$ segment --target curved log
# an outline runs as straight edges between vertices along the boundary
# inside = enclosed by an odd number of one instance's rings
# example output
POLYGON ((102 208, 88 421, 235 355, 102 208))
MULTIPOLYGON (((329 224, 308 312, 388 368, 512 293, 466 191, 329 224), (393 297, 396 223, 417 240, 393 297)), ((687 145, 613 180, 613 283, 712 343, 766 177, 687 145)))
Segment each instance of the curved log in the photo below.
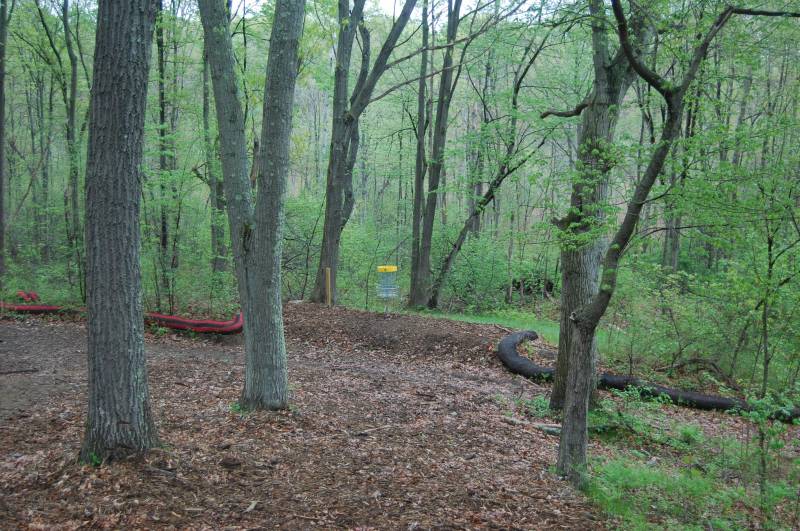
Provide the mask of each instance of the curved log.
MULTIPOLYGON (((751 411, 752 407, 744 400, 675 389, 643 381, 635 377, 601 373, 598 382, 598 388, 623 390, 633 387, 640 388, 643 396, 652 397, 666 396, 674 404, 704 410, 716 410, 725 411, 732 410, 751 411)), ((497 354, 502 363, 513 373, 534 379, 543 380, 551 380, 555 369, 538 365, 529 359, 520 355, 517 349, 518 345, 527 340, 535 340, 539 336, 533 331, 521 331, 505 336, 498 345, 497 354)), ((800 417, 800 406, 790 411, 780 410, 772 414, 772 418, 786 422, 790 422, 800 417)))

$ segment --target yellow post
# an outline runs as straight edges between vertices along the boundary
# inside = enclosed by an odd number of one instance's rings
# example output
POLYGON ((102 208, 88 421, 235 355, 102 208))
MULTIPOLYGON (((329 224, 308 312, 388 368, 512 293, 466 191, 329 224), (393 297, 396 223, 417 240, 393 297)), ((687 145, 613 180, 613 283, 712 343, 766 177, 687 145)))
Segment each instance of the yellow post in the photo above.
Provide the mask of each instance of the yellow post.
POLYGON ((326 299, 326 303, 328 306, 332 306, 332 299, 331 276, 331 271, 330 267, 325 267, 325 279, 326 299))

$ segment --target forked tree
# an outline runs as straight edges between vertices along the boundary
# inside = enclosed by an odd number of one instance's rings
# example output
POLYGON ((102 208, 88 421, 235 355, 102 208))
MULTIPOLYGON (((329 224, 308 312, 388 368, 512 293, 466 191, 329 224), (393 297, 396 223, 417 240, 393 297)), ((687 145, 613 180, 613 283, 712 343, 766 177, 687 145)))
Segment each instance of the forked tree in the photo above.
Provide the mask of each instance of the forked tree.
POLYGON ((205 39, 205 47, 211 73, 219 132, 224 191, 227 207, 239 296, 244 318, 245 352, 245 382, 239 403, 246 409, 281 409, 288 405, 288 388, 281 294, 281 260, 283 247, 284 201, 288 168, 294 92, 298 68, 298 50, 304 16, 305 0, 279 0, 275 7, 275 17, 270 42, 265 89, 261 141, 257 164, 258 193, 254 204, 252 200, 253 192, 248 173, 244 114, 241 106, 226 4, 223 0, 200 0, 199 4, 205 39))
MULTIPOLYGON (((603 259, 598 291, 588 302, 576 308, 569 317, 571 340, 565 401, 557 467, 559 473, 566 476, 577 486, 584 486, 586 478, 587 422, 589 401, 595 376, 596 361, 593 351, 597 326, 607 309, 616 288, 620 261, 633 235, 650 192, 666 163, 668 154, 681 133, 681 127, 687 93, 695 79, 713 40, 734 15, 800 17, 800 13, 748 9, 732 7, 725 8, 706 31, 698 37, 682 76, 677 79, 665 78, 645 64, 642 55, 633 42, 620 0, 611 0, 622 52, 637 75, 661 95, 667 108, 659 140, 655 145, 644 173, 634 189, 623 216, 612 237, 603 259)), ((602 156, 603 151, 598 148, 598 153, 602 156)))
POLYGON ((140 264, 140 221, 141 175, 145 112, 151 45, 155 14, 155 0, 132 0, 128 2, 99 2, 96 41, 86 177, 86 219, 89 407, 85 434, 79 458, 85 462, 119 458, 144 452, 157 443, 157 436, 150 410, 143 332, 142 294, 140 264))
POLYGON ((330 268, 330 279, 333 301, 336 302, 336 285, 341 235, 354 209, 353 180, 353 171, 357 158, 360 138, 358 121, 373 97, 374 89, 382 76, 391 66, 406 58, 389 63, 389 59, 411 15, 417 0, 405 0, 401 11, 393 23, 385 40, 373 64, 371 64, 371 52, 370 33, 362 20, 366 0, 354 0, 351 9, 350 0, 338 0, 338 31, 334 80, 331 140, 326 181, 326 195, 323 236, 315 283, 311 298, 314 302, 323 302, 326 297, 326 268, 330 268), (362 60, 352 93, 349 89, 351 58, 357 32, 360 38, 362 60))

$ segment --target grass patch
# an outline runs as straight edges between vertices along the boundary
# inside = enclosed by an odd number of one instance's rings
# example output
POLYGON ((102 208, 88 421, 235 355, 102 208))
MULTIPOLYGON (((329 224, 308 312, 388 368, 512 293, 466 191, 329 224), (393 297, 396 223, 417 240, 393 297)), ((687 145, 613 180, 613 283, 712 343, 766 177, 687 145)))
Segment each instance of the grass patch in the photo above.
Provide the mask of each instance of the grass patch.
POLYGON ((516 310, 499 310, 491 312, 475 314, 455 313, 449 313, 433 311, 426 311, 410 312, 420 315, 436 318, 444 318, 457 321, 480 324, 495 324, 513 329, 524 330, 534 330, 549 343, 557 345, 559 336, 559 325, 557 321, 540 318, 533 314, 516 310))

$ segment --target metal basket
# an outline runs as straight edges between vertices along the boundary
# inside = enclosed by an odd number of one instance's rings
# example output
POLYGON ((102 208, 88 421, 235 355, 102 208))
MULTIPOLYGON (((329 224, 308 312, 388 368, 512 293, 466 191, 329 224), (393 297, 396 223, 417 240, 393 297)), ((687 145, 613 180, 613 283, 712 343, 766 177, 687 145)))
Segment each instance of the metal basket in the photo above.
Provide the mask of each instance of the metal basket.
POLYGON ((382 265, 377 268, 378 274, 377 297, 385 300, 397 298, 399 295, 399 287, 397 281, 397 275, 398 267, 394 265, 382 265))

